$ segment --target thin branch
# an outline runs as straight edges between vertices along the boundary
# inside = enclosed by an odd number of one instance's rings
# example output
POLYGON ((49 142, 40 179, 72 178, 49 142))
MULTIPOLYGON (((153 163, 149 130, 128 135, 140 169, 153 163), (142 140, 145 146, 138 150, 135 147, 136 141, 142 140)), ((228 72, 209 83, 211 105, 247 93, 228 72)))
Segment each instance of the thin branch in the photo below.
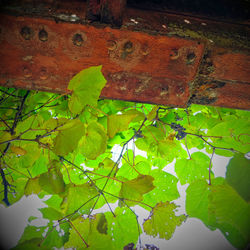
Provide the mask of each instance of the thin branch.
POLYGON ((25 100, 26 100, 30 92, 29 90, 27 91, 26 92, 23 98, 22 99, 21 103, 15 116, 13 124, 11 129, 10 132, 13 136, 14 132, 14 131, 16 127, 17 123, 19 120, 24 107, 25 100))
POLYGON ((211 185, 211 174, 212 160, 215 152, 215 148, 213 148, 213 151, 210 159, 209 166, 209 185, 211 185))
POLYGON ((70 183, 73 184, 71 180, 69 172, 66 166, 63 161, 60 160, 62 164, 66 170, 70 183))
POLYGON ((133 168, 135 165, 135 146, 134 137, 133 139, 133 150, 132 148, 133 154, 133 168))
POLYGON ((202 139, 206 144, 215 149, 230 150, 228 151, 236 152, 240 152, 236 150, 235 149, 231 148, 218 147, 213 145, 203 138, 203 135, 199 135, 187 132, 185 132, 186 134, 198 137, 202 139))
POLYGON ((10 203, 8 199, 8 187, 10 187, 10 185, 6 179, 5 174, 1 166, 0 167, 0 173, 1 175, 4 188, 4 198, 3 200, 7 206, 10 206, 10 203))
POLYGON ((88 249, 89 246, 80 233, 76 228, 73 223, 69 220, 68 221, 72 227, 79 236, 86 246, 88 249))
POLYGON ((138 220, 138 216, 131 208, 131 206, 130 208, 124 200, 120 200, 125 204, 125 206, 129 207, 128 208, 135 216, 137 224, 138 234, 140 248, 141 248, 141 244, 140 231, 140 226, 138 220))
POLYGON ((101 176, 104 178, 108 178, 121 183, 125 183, 124 182, 115 178, 108 176, 97 173, 87 170, 85 170, 85 172, 96 175, 101 176))
MULTIPOLYGON (((121 151, 119 156, 117 160, 111 170, 109 174, 108 173, 108 177, 110 177, 113 171, 118 165, 122 157, 123 153, 123 152, 125 148, 132 139, 135 138, 136 135, 139 134, 147 119, 148 118, 145 118, 139 128, 133 136, 125 143, 124 144, 121 151)), ((99 188, 99 192, 102 193, 104 190, 109 180, 109 178, 107 178, 105 184, 104 184, 102 189, 100 190, 99 188)), ((92 208, 91 212, 93 211, 97 203, 100 196, 99 196, 97 200, 92 208)), ((117 170, 114 175, 115 176, 118 170, 117 170)))
POLYGON ((0 121, 3 122, 8 129, 9 130, 11 130, 11 128, 7 123, 6 121, 1 118, 0 117, 0 121))
POLYGON ((90 216, 94 209, 96 205, 99 200, 100 196, 102 192, 103 191, 99 191, 99 195, 96 200, 94 204, 90 210, 90 213, 89 211, 88 218, 90 216))
POLYGON ((42 240, 38 245, 39 248, 45 240, 53 231, 56 227, 58 225, 54 226, 56 225, 52 226, 52 228, 50 230, 42 240))
POLYGON ((11 167, 4 162, 4 163, 7 167, 8 168, 9 168, 14 171, 24 176, 29 179, 30 179, 30 177, 16 169, 12 167, 11 167))
POLYGON ((58 156, 60 160, 64 161, 68 163, 78 169, 88 178, 92 185, 93 184, 96 188, 98 192, 99 190, 99 189, 95 184, 91 178, 89 176, 86 171, 82 169, 73 163, 69 161, 62 156, 58 156))
POLYGON ((4 93, 10 96, 18 98, 22 98, 22 96, 15 95, 13 94, 16 90, 15 89, 12 93, 8 93, 8 92, 1 89, 0 88, 0 92, 4 93))
POLYGON ((135 170, 139 175, 143 175, 134 167, 136 166, 133 166, 123 155, 122 158, 135 170))
POLYGON ((95 196, 91 198, 80 206, 80 207, 70 214, 69 214, 58 220, 59 223, 67 218, 72 216, 76 214, 79 210, 92 200, 96 198, 98 196, 100 196, 100 194, 99 194, 95 195, 95 196))
POLYGON ((111 208, 111 207, 104 194, 102 192, 101 194, 105 200, 105 201, 109 208, 114 217, 116 217, 116 216, 111 208))
POLYGON ((125 200, 137 203, 139 203, 148 207, 152 209, 153 209, 153 207, 145 203, 140 201, 136 201, 131 199, 123 198, 117 196, 106 191, 102 191, 105 193, 116 198, 120 200, 120 201, 125 200))
POLYGON ((185 138, 185 145, 189 158, 190 160, 191 158, 191 156, 187 145, 186 136, 185 138))

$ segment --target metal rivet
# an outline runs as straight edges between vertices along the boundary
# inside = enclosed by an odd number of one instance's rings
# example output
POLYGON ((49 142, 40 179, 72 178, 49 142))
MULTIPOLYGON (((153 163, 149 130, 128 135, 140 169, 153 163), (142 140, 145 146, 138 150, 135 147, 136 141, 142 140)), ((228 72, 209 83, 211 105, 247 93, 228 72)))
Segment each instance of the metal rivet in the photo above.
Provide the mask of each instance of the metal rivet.
POLYGON ((176 60, 179 56, 179 51, 177 49, 173 49, 170 54, 170 59, 172 60, 176 60))
POLYGON ((175 91, 178 96, 183 94, 185 91, 185 90, 184 86, 180 85, 177 85, 175 91))
POLYGON ((186 58, 187 60, 187 64, 192 64, 194 62, 196 55, 192 52, 190 53, 188 53, 186 58))
POLYGON ((31 70, 26 67, 23 68, 24 77, 26 78, 30 78, 32 75, 31 71, 29 71, 31 70))
POLYGON ((32 32, 31 28, 30 28, 26 26, 22 27, 22 28, 20 32, 21 36, 26 40, 30 40, 32 36, 32 32))
POLYGON ((125 43, 123 49, 124 47, 124 51, 128 53, 131 53, 133 50, 133 43, 130 41, 129 41, 125 43))
POLYGON ((40 79, 42 80, 46 80, 48 78, 47 69, 46 68, 42 68, 40 72, 40 79))
POLYGON ((82 46, 84 39, 83 41, 82 35, 77 33, 77 34, 74 35, 72 39, 74 45, 78 46, 82 46))
POLYGON ((108 40, 107 42, 107 46, 108 50, 112 51, 116 49, 117 47, 117 46, 116 42, 112 40, 108 40))
POLYGON ((141 54, 145 56, 149 54, 149 49, 148 45, 143 45, 141 48, 141 54))
POLYGON ((48 35, 47 30, 46 32, 43 28, 41 31, 40 29, 38 36, 39 36, 39 40, 44 42, 48 40, 48 35))

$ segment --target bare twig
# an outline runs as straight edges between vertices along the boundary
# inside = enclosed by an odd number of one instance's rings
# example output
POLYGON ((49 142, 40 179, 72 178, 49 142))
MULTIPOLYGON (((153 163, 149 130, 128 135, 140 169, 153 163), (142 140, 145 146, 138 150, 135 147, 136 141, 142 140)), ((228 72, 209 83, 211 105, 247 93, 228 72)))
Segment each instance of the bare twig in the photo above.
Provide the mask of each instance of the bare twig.
POLYGON ((10 185, 6 179, 5 174, 2 168, 1 167, 0 165, 0 173, 1 175, 4 188, 4 198, 3 200, 7 206, 10 206, 10 203, 8 199, 8 189, 10 186, 10 185))
POLYGON ((185 138, 185 145, 189 158, 190 160, 191 158, 191 156, 187 145, 186 136, 185 138))
POLYGON ((213 148, 213 151, 210 159, 209 166, 209 185, 211 185, 211 174, 212 160, 215 152, 215 148, 213 148))
POLYGON ((79 236, 86 246, 88 249, 89 246, 80 233, 76 228, 73 223, 69 220, 68 221, 69 223, 75 231, 79 236))

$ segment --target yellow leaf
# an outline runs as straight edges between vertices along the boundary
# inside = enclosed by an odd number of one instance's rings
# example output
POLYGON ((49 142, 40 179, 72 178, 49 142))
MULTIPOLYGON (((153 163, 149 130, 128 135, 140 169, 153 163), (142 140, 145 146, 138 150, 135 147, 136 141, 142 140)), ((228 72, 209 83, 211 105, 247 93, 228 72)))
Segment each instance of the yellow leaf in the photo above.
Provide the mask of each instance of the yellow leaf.
POLYGON ((147 118, 150 122, 151 121, 156 118, 158 108, 160 107, 158 106, 154 106, 153 108, 147 116, 147 118))
POLYGON ((26 154, 28 152, 26 150, 20 147, 15 146, 11 146, 11 151, 17 155, 20 155, 21 156, 26 154))

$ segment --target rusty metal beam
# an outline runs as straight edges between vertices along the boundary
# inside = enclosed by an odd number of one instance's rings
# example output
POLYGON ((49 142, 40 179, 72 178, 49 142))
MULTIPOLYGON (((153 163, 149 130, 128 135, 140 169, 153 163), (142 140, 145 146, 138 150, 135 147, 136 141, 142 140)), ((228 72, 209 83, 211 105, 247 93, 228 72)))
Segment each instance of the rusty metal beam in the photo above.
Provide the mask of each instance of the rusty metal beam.
MULTIPOLYGON (((67 91, 67 83, 73 75, 83 69, 95 65, 103 64, 103 72, 108 82, 102 93, 101 97, 184 107, 191 103, 196 103, 244 109, 250 109, 250 90, 249 86, 250 66, 249 43, 248 39, 249 27, 243 23, 229 23, 162 12, 149 11, 127 8, 124 14, 122 26, 118 29, 112 28, 117 20, 122 20, 122 4, 119 11, 115 12, 114 7, 110 7, 109 17, 114 12, 115 19, 110 18, 111 26, 98 22, 90 23, 89 13, 93 12, 93 7, 90 11, 84 3, 77 1, 41 1, 23 1, 21 7, 13 1, 13 5, 4 6, 0 15, 0 85, 62 93, 67 91)), ((99 1, 104 4, 111 1, 99 1)))

